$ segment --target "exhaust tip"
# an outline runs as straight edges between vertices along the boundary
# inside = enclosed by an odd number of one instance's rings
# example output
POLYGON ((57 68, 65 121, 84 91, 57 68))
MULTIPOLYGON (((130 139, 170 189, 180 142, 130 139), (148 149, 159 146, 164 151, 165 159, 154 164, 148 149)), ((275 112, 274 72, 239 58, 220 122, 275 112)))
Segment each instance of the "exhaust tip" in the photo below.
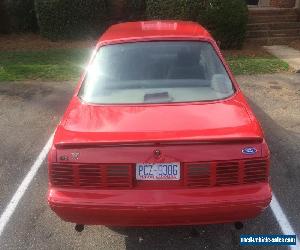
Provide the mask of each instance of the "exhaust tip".
POLYGON ((75 226, 75 230, 78 232, 82 232, 84 229, 84 225, 80 224, 76 224, 75 226))
POLYGON ((244 225, 242 222, 235 222, 234 225, 237 230, 239 230, 243 229, 244 225))

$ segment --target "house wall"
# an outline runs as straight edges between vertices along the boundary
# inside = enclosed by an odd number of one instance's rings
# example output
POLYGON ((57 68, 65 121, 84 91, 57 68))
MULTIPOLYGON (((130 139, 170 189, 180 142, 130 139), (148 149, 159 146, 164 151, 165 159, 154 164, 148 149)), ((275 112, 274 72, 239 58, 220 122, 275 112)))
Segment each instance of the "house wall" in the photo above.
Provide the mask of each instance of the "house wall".
POLYGON ((274 7, 287 8, 291 8, 295 7, 295 2, 297 1, 293 0, 271 0, 270 2, 270 6, 274 7))

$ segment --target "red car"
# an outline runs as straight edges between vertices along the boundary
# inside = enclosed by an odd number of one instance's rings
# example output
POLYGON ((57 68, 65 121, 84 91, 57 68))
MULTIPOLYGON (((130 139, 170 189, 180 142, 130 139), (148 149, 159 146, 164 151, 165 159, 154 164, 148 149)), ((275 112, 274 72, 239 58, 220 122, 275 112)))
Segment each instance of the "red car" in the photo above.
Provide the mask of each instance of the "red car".
POLYGON ((197 23, 176 21, 148 21, 117 24, 109 28, 100 39, 86 71, 83 75, 72 99, 56 131, 52 148, 49 154, 49 184, 48 201, 53 211, 64 220, 81 225, 85 224, 115 226, 150 226, 183 225, 235 222, 258 216, 271 202, 271 190, 269 182, 269 162, 270 154, 261 128, 211 35, 197 23))

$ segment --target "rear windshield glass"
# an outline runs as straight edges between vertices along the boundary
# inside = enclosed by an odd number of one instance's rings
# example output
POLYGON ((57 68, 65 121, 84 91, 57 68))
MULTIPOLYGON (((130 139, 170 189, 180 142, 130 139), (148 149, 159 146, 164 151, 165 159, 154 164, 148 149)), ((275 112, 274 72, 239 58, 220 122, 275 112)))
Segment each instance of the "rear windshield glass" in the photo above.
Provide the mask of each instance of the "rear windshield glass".
POLYGON ((143 42, 108 45, 100 48, 88 70, 87 76, 81 88, 79 96, 86 102, 98 104, 126 104, 159 103, 190 102, 219 100, 224 99, 232 95, 234 91, 232 83, 221 61, 212 46, 208 42, 178 41, 171 41, 155 42, 143 42))

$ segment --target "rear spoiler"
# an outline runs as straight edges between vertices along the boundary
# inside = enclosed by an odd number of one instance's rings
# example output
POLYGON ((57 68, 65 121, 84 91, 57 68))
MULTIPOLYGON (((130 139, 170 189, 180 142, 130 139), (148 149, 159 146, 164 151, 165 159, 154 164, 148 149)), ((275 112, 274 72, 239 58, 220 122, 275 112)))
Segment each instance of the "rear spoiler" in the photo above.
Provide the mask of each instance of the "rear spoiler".
POLYGON ((84 148, 107 147, 132 147, 137 146, 141 147, 145 146, 162 146, 185 145, 196 145, 219 144, 233 144, 262 143, 264 138, 258 137, 246 137, 244 138, 224 138, 220 139, 200 140, 183 140, 177 141, 179 140, 173 141, 147 141, 143 142, 133 141, 119 141, 107 142, 103 141, 87 142, 80 142, 76 143, 72 142, 65 142, 55 143, 55 147, 59 149, 76 148, 84 148))

